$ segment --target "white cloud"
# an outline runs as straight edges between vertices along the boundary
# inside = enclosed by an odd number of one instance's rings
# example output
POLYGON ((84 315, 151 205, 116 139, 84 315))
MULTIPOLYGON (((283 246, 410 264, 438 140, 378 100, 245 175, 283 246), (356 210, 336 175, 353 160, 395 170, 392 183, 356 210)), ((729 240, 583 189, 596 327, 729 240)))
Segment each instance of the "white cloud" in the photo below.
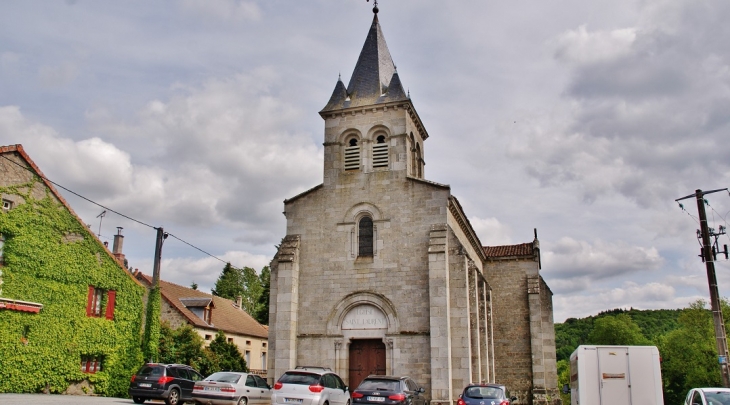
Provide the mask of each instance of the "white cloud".
POLYGON ((587 64, 615 59, 629 54, 630 49, 636 38, 636 28, 627 28, 608 31, 599 31, 589 32, 586 25, 582 25, 574 30, 569 30, 558 37, 556 41, 555 57, 560 60, 578 64, 587 64))
POLYGON ((509 226, 502 223, 496 218, 486 218, 472 217, 469 221, 477 234, 481 242, 485 246, 491 246, 508 245, 513 243, 511 237, 511 230, 509 226))
MULTIPOLYGON (((655 247, 632 246, 623 241, 609 242, 598 240, 591 244, 587 242, 565 237, 554 243, 543 243, 542 258, 545 267, 553 279, 562 279, 587 278, 593 282, 641 272, 656 270, 663 264, 664 260, 655 247)), ((563 286, 575 286, 574 282, 561 281, 563 286)), ((585 285, 587 281, 580 281, 579 285, 585 285)))

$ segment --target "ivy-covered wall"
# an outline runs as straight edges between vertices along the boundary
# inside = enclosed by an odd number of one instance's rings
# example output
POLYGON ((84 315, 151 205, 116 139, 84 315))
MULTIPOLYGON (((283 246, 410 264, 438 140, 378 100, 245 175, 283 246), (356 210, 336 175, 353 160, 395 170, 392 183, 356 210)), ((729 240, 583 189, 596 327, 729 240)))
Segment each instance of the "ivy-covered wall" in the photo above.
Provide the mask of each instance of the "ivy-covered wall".
MULTIPOLYGON (((62 393, 71 385, 88 380, 95 394, 111 396, 126 396, 130 377, 142 363, 141 344, 141 329, 144 290, 107 252, 105 248, 65 206, 59 202, 39 178, 31 175, 28 183, 0 186, 0 194, 22 201, 7 212, 0 212, 0 233, 4 236, 2 275, 2 298, 42 303, 43 307, 39 314, 0 309, 0 392, 40 392, 46 389, 53 393, 62 393), (89 317, 86 312, 89 285, 100 289, 117 291, 113 321, 106 319, 103 312, 101 317, 89 317), (81 371, 81 356, 96 356, 102 359, 102 370, 91 375, 81 371), (45 197, 39 198, 38 187, 45 189, 45 197)), ((104 310, 107 305, 106 293, 101 304, 104 310)))

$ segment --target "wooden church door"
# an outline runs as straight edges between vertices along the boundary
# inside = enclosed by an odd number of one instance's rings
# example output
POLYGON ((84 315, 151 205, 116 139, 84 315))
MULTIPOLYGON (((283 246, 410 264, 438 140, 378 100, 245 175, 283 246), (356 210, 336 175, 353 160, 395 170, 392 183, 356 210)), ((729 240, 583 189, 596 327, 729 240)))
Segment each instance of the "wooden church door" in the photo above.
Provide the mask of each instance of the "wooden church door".
POLYGON ((386 371, 386 353, 385 344, 379 339, 357 339, 351 341, 349 352, 349 385, 352 392, 367 375, 385 375, 386 371))

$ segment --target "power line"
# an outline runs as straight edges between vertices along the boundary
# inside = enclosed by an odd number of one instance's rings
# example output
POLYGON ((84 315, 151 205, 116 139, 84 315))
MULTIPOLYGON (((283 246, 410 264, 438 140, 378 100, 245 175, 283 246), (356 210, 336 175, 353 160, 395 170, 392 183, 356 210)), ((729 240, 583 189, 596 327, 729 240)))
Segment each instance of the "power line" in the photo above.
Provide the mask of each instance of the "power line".
MULTIPOLYGON (((41 175, 30 168, 22 165, 4 155, 0 155, 1 157, 18 166, 30 172, 44 180, 74 195, 115 214, 140 224, 156 230, 161 228, 153 226, 112 209, 103 205, 69 189, 41 175)), ((225 261, 210 253, 168 232, 167 235, 171 236, 176 239, 193 248, 215 259, 228 264, 229 262, 225 261)), ((98 237, 101 237, 100 233, 98 237)))

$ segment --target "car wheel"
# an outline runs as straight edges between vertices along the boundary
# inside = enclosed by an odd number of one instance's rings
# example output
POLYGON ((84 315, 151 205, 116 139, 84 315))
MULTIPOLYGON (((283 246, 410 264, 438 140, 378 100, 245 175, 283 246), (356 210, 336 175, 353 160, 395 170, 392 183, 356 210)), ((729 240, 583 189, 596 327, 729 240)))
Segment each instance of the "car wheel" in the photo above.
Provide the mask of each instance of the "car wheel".
POLYGON ((173 388, 170 392, 169 396, 165 399, 165 403, 168 405, 178 405, 180 401, 180 393, 178 389, 177 388, 173 388))
POLYGON ((139 397, 133 397, 133 402, 137 404, 141 404, 145 402, 145 398, 139 397))
POLYGON ((246 405, 247 403, 247 399, 245 397, 241 397, 237 403, 237 405, 246 405))

